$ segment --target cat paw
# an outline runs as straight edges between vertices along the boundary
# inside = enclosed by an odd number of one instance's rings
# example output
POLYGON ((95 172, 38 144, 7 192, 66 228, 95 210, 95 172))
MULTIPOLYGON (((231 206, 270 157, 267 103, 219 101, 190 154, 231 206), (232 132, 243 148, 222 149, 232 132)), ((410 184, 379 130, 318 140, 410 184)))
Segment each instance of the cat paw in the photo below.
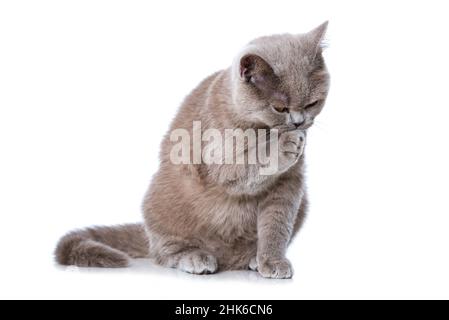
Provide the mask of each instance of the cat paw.
POLYGON ((289 169, 292 166, 297 163, 297 162, 302 155, 305 147, 306 136, 304 132, 299 130, 289 131, 282 133, 279 139, 279 164, 281 171, 289 169))
POLYGON ((193 274, 212 274, 218 272, 218 263, 216 258, 212 255, 203 251, 193 251, 184 254, 180 259, 178 263, 177 268, 185 272, 193 274))
POLYGON ((293 270, 290 262, 286 259, 272 260, 267 259, 260 261, 259 259, 258 267, 258 271, 264 278, 279 279, 291 279, 293 275, 293 270))
POLYGON ((258 271, 258 265, 257 258, 255 257, 251 259, 249 263, 248 268, 253 271, 258 271))

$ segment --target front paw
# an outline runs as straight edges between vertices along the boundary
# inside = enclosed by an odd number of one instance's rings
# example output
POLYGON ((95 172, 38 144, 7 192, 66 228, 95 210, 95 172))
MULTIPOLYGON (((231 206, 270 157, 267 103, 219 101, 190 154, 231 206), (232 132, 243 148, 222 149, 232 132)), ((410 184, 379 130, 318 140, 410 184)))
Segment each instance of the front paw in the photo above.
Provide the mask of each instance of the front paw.
POLYGON ((293 270, 291 264, 288 259, 258 259, 258 265, 257 267, 259 272, 264 278, 279 279, 291 279, 293 275, 293 270))
POLYGON ((304 132, 299 130, 295 130, 282 133, 279 139, 279 165, 281 170, 286 170, 293 166, 299 160, 302 155, 304 151, 306 136, 304 132))

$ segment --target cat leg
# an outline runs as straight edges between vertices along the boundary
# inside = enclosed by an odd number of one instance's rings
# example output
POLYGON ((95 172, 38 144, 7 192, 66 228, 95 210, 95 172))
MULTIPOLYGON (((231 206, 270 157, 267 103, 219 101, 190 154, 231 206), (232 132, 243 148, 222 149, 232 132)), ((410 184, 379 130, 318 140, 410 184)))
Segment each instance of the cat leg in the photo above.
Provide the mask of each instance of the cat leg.
MULTIPOLYGON (((288 245, 293 237, 300 207, 304 194, 302 187, 302 176, 293 170, 288 177, 280 181, 276 188, 261 203, 259 208, 258 225, 258 240, 257 259, 250 262, 251 267, 256 268, 263 277, 270 278, 284 279, 293 277, 293 270, 291 265, 286 256, 286 252, 288 245)), ((303 134, 297 135, 293 132, 281 137, 280 151, 280 164, 284 165, 295 164, 301 156, 304 148, 305 140, 303 134)))
POLYGON ((293 228, 295 221, 293 215, 293 210, 284 207, 276 203, 272 203, 261 212, 258 221, 258 248, 257 259, 250 261, 250 268, 255 269, 265 278, 287 279, 293 277, 293 270, 291 265, 286 256, 286 250, 292 236, 293 228))
POLYGON ((265 200, 261 207, 258 219, 258 245, 257 258, 250 261, 250 269, 256 269, 265 278, 287 279, 293 277, 293 270, 291 265, 286 256, 287 248, 294 234, 294 230, 298 217, 298 212, 302 197, 301 193, 295 194, 295 183, 290 183, 279 188, 265 200))
POLYGON ((202 249, 198 247, 194 247, 184 242, 167 242, 160 247, 155 255, 156 261, 159 264, 166 267, 178 269, 185 272, 193 274, 212 274, 218 272, 218 262, 216 257, 206 250, 202 249))

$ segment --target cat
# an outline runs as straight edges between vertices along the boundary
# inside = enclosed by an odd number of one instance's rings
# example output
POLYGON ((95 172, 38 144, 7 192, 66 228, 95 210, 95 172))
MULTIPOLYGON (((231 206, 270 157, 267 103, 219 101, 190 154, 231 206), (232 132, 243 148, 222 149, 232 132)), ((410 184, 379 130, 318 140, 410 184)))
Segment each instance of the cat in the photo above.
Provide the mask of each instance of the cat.
POLYGON ((128 266, 131 258, 149 258, 161 265, 194 274, 209 274, 225 270, 256 270, 265 278, 285 279, 293 277, 293 268, 286 256, 287 248, 303 223, 308 207, 304 173, 304 153, 307 131, 323 108, 329 91, 330 78, 323 56, 323 40, 328 26, 327 22, 307 33, 296 35, 285 34, 259 38, 251 42, 240 52, 230 68, 216 73, 206 79, 186 98, 162 143, 160 169, 154 177, 143 204, 144 224, 133 224, 111 227, 96 227, 72 232, 61 239, 55 251, 56 261, 62 265, 115 268, 128 266), (225 128, 278 130, 278 168, 272 175, 262 175, 259 170, 260 164, 206 164, 202 163, 174 164, 171 158, 173 143, 169 134, 180 127, 194 136, 192 125, 193 121, 201 121, 202 129, 215 128, 222 132, 225 128))

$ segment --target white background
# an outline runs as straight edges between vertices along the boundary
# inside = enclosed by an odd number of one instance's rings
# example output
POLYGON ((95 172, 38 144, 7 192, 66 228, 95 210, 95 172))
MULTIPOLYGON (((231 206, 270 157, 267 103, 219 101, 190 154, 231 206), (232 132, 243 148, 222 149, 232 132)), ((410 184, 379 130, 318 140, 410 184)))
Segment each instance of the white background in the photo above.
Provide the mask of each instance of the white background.
POLYGON ((448 97, 449 48, 447 42, 448 19, 445 1, 188 1, 106 1, 89 0, 67 1, 17 1, 0 2, 0 298, 135 298, 139 299, 202 298, 270 299, 357 298, 449 298, 449 240, 448 165, 449 110, 448 97), (132 269, 109 271, 66 269, 55 266, 52 253, 59 237, 73 228, 141 221, 140 205, 151 177, 157 170, 159 143, 183 98, 206 76, 229 65, 240 48, 253 38, 266 34, 304 32, 330 19, 326 57, 332 76, 331 92, 326 108, 308 138, 308 176, 312 205, 307 223, 288 253, 297 273, 292 281, 263 280, 256 273, 236 272, 204 277, 193 276, 153 266, 148 261, 137 261, 132 269))

